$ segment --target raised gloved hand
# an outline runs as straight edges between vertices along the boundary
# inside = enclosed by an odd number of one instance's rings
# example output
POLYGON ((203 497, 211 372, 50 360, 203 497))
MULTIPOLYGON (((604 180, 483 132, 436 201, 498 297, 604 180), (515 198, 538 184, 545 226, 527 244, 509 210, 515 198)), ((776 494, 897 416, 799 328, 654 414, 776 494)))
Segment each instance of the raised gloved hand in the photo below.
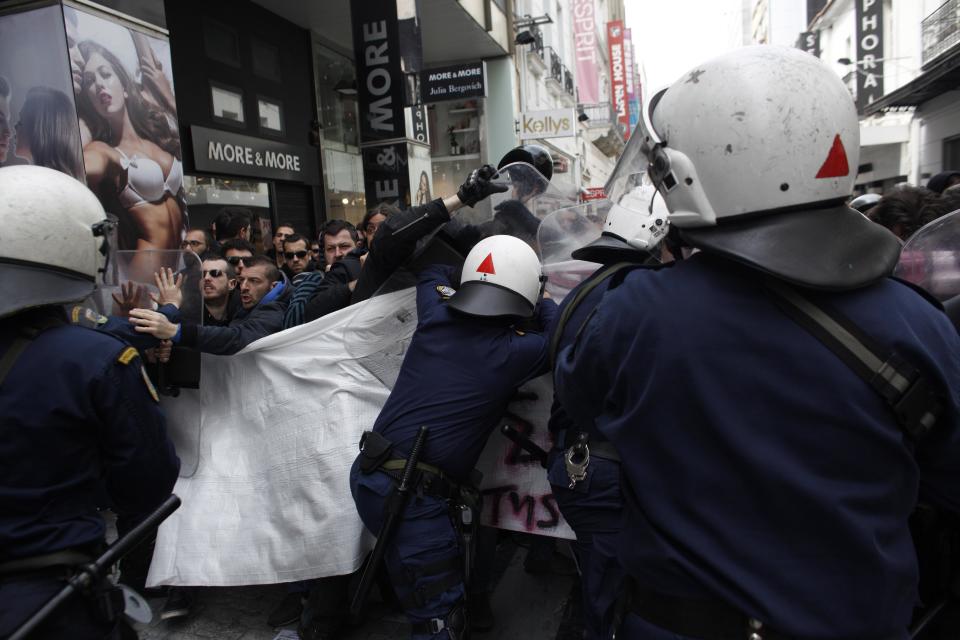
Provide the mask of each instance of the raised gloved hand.
POLYGON ((509 186, 492 182, 493 178, 497 175, 497 170, 490 165, 484 165, 472 172, 458 190, 457 196, 465 206, 474 206, 479 202, 494 193, 500 193, 507 190, 509 186))

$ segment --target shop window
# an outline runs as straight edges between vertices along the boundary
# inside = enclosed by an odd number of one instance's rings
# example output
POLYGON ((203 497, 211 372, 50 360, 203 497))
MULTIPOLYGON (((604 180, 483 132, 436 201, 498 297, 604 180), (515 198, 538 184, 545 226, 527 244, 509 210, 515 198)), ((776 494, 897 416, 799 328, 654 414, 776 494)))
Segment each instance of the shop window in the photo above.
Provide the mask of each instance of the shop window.
POLYGON ((261 129, 269 133, 282 134, 283 132, 282 108, 279 102, 263 98, 258 98, 258 114, 261 129))
POLYGON ((314 51, 317 99, 323 144, 327 146, 332 144, 342 149, 359 147, 357 84, 354 65, 350 60, 315 43, 314 51))
POLYGON ((251 43, 251 48, 253 64, 253 73, 259 77, 280 83, 281 79, 280 48, 262 41, 256 38, 252 38, 251 43))
POLYGON ((954 136, 943 141, 943 160, 942 164, 943 170, 957 170, 960 166, 960 136, 954 136))
POLYGON ((216 83, 211 82, 211 95, 213 114, 214 119, 227 123, 237 125, 243 125, 245 121, 243 103, 243 96, 240 90, 216 83))
POLYGON ((203 36, 206 55, 210 58, 235 67, 241 67, 239 36, 235 30, 225 25, 215 21, 205 19, 203 25, 203 36))

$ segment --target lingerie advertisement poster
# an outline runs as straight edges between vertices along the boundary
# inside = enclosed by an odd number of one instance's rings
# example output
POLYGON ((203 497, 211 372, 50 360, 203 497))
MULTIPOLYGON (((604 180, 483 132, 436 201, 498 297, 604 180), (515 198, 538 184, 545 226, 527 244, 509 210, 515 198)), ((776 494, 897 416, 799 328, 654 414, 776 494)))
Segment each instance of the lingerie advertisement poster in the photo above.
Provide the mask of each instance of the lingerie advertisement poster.
POLYGON ((57 5, 0 16, 0 166, 34 164, 58 170, 84 181, 80 138, 77 126, 77 116, 70 70, 64 61, 68 55, 61 8, 57 5))
MULTIPOLYGON (((68 66, 75 96, 86 183, 99 198, 106 211, 118 218, 118 249, 142 252, 179 249, 182 235, 187 226, 187 215, 169 42, 71 7, 64 7, 68 66)), ((144 270, 154 266, 143 264, 144 270)))

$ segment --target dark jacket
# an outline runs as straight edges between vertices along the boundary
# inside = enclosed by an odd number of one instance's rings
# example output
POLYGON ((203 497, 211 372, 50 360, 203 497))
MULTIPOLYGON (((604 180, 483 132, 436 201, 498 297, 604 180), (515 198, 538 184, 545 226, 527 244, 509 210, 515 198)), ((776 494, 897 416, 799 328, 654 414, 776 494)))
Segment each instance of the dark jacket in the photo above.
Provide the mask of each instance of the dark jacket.
POLYGON ((290 294, 290 285, 285 281, 277 284, 252 310, 239 309, 227 326, 201 326, 182 324, 178 344, 197 349, 202 352, 220 355, 231 355, 238 352, 253 342, 283 329, 283 321, 290 294))
POLYGON ((388 218, 379 228, 370 248, 370 252, 351 297, 351 302, 355 303, 371 297, 392 277, 400 276, 401 282, 389 289, 394 290, 415 285, 417 281, 416 273, 427 265, 440 263, 457 264, 484 235, 479 228, 452 220, 441 199, 436 199, 425 205, 412 207, 388 218), (417 261, 418 245, 444 224, 444 229, 436 237, 437 250, 417 261), (409 267, 406 274, 397 274, 405 265, 409 267))

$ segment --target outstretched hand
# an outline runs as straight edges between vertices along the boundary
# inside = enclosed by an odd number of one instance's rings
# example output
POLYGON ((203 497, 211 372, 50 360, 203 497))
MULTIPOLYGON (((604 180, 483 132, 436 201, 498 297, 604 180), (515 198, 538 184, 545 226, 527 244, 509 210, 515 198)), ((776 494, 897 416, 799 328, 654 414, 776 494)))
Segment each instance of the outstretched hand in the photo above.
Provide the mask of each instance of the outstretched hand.
POLYGON ((132 281, 128 281, 121 285, 121 292, 119 296, 117 293, 111 294, 116 306, 114 312, 117 315, 127 315, 132 310, 141 306, 141 300, 145 299, 146 287, 132 281))
POLYGON ((129 318, 130 322, 134 327, 137 332, 149 334, 161 340, 167 340, 171 339, 176 335, 179 328, 178 324, 171 323, 164 314, 155 311, 144 309, 133 309, 130 313, 129 318))
POLYGON ((183 274, 174 274, 171 268, 161 268, 160 271, 154 274, 155 282, 159 293, 155 295, 151 293, 150 298, 159 306, 166 304, 171 304, 180 309, 183 297, 182 292, 183 274))
POLYGON ((509 187, 492 181, 497 175, 497 170, 490 165, 484 165, 472 172, 458 190, 457 196, 464 205, 472 207, 490 195, 507 191, 509 187))

